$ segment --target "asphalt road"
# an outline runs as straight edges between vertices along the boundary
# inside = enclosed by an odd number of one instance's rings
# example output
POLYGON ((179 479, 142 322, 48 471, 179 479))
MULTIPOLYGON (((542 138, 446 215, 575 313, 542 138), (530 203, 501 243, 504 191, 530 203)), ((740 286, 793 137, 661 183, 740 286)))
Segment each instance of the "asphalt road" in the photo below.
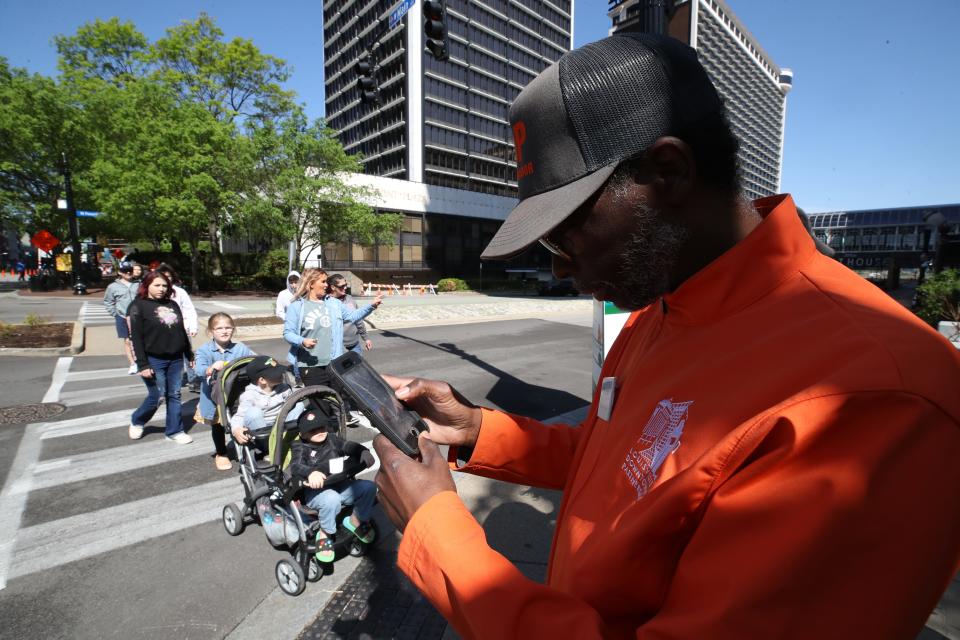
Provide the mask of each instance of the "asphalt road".
MULTIPOLYGON (((291 637, 316 615, 328 595, 356 567, 345 559, 334 565, 334 572, 295 599, 278 594, 272 568, 285 553, 272 549, 256 525, 236 539, 226 536, 218 519, 222 505, 243 495, 236 474, 215 471, 206 428, 193 428, 195 443, 182 447, 162 440, 162 419, 154 419, 143 440, 132 442, 125 435, 130 413, 144 395, 141 382, 126 373, 121 356, 63 359, 0 358, 0 406, 34 401, 51 391, 51 374, 64 381, 55 394, 69 409, 47 423, 0 427, 0 468, 9 469, 0 499, 0 618, 6 631, 16 629, 19 637, 56 638, 196 638, 291 637), (19 387, 6 386, 23 377, 19 387)), ((574 324, 529 320, 428 327, 374 333, 370 361, 382 372, 445 378, 476 402, 544 419, 582 406, 589 400, 591 369, 589 316, 574 324)), ((287 347, 279 339, 250 342, 259 353, 282 357, 287 347)), ((352 440, 369 441, 374 433, 362 428, 352 432, 352 440)), ((192 415, 196 396, 185 391, 185 414, 192 415)))

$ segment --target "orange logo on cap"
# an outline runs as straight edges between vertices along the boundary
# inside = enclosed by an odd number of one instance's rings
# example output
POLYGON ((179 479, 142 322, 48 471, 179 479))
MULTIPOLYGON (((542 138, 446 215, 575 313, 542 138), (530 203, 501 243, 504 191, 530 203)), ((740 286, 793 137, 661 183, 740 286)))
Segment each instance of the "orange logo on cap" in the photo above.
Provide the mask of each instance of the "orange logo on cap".
POLYGON ((517 166, 517 178, 518 180, 533 173, 534 170, 532 162, 523 163, 523 146, 526 140, 526 129, 524 121, 517 121, 513 126, 513 133, 515 141, 515 147, 517 166))

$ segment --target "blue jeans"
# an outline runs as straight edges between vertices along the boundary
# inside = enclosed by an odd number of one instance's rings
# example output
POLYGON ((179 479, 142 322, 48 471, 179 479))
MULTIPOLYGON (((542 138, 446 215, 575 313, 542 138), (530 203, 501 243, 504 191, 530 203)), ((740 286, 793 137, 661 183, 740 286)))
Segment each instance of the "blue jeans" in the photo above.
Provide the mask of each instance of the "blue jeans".
POLYGON ((352 351, 357 353, 357 354, 362 356, 363 352, 363 347, 364 345, 362 340, 356 344, 352 346, 347 348, 347 350, 352 351))
POLYGON ((153 378, 141 378, 147 388, 148 396, 134 412, 131 419, 133 425, 142 427, 152 418, 159 404, 161 393, 165 399, 167 410, 165 428, 165 435, 171 436, 183 430, 181 411, 180 385, 183 366, 182 356, 171 360, 148 356, 148 362, 154 373, 153 378))
POLYGON ((336 533, 337 526, 336 517, 343 506, 353 505, 353 512, 360 522, 367 522, 371 517, 377 489, 375 483, 369 480, 352 479, 321 489, 305 488, 305 499, 308 506, 318 511, 320 524, 323 531, 329 535, 336 533))

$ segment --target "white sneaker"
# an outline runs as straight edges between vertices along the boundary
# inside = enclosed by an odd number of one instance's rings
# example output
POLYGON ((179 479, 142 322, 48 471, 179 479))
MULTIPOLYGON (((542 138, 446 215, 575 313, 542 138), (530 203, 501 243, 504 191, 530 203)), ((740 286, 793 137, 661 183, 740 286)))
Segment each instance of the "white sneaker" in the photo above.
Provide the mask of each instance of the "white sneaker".
POLYGON ((139 439, 143 437, 144 427, 130 424, 128 428, 128 435, 130 439, 135 440, 139 439))
POLYGON ((134 375, 138 373, 138 368, 136 364, 137 363, 131 363, 128 369, 128 374, 130 375, 134 375))
POLYGON ((179 444, 189 444, 193 442, 193 438, 186 433, 182 431, 177 433, 172 436, 166 436, 165 439, 179 444))

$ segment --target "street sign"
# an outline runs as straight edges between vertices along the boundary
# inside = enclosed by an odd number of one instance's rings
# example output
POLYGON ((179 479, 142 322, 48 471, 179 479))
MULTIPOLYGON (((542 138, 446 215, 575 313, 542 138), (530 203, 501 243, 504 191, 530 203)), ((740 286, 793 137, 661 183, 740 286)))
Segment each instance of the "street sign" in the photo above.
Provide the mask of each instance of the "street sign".
POLYGON ((31 241, 32 245, 46 252, 49 252, 61 242, 49 232, 45 230, 41 230, 32 236, 31 241))
POLYGON ((393 29, 400 21, 410 8, 415 4, 415 0, 403 0, 403 2, 391 13, 389 23, 389 29, 393 29))
POLYGON ((100 212, 84 210, 77 210, 76 213, 77 217, 94 218, 98 216, 100 212))

